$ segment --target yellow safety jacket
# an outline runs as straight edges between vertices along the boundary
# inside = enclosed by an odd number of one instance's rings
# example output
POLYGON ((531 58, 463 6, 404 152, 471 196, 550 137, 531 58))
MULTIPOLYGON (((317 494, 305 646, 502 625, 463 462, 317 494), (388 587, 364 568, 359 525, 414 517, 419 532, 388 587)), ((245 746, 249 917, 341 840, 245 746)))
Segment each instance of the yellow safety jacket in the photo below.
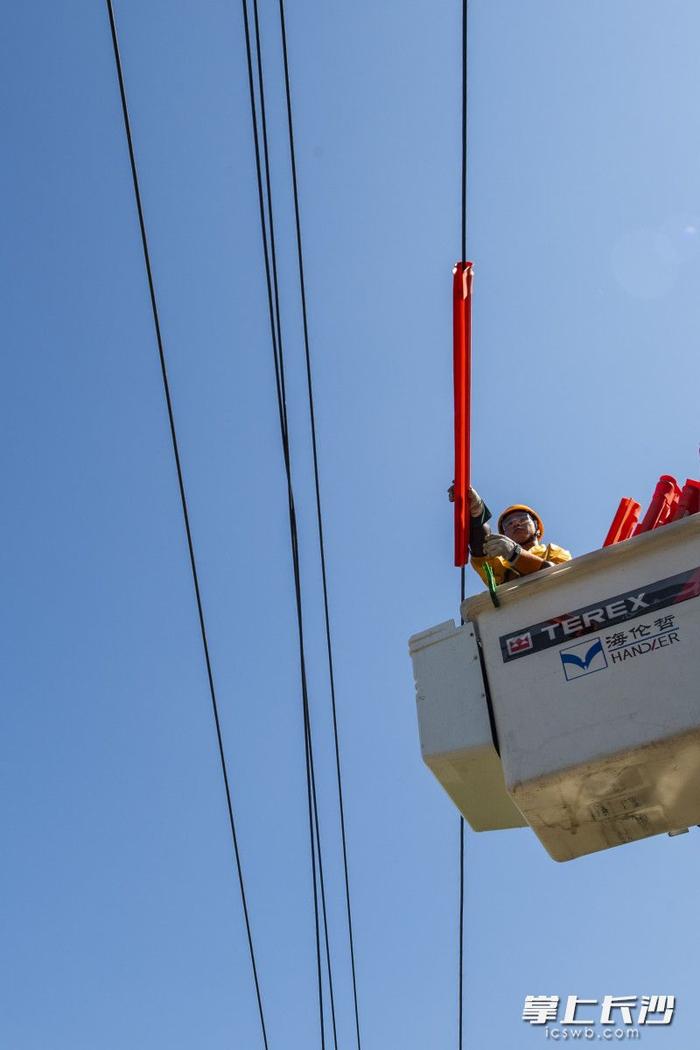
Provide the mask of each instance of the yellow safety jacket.
MULTIPOLYGON (((486 564, 490 565, 493 572, 496 585, 516 579, 523 575, 513 568, 505 559, 498 557, 491 558, 472 556, 471 561, 472 566, 488 586, 488 580, 485 569, 486 564)), ((571 560, 572 556, 569 551, 553 543, 548 544, 538 543, 524 552, 540 557, 544 560, 554 563, 561 563, 571 560)))

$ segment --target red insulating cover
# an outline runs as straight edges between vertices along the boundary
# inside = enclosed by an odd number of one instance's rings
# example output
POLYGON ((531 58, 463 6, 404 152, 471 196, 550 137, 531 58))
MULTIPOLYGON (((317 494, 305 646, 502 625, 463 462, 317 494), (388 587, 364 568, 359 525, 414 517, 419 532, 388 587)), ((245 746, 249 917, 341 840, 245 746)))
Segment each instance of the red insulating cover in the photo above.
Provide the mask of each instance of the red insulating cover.
POLYGON ((700 512, 700 480, 691 479, 687 479, 681 493, 674 513, 670 520, 675 521, 692 514, 700 512))
POLYGON ((620 503, 603 545, 605 547, 629 539, 632 535, 637 524, 641 507, 638 502, 628 497, 622 497, 620 503))
POLYGON ((460 262, 455 265, 453 284, 453 339, 454 410, 455 461, 454 476, 455 566, 464 566, 468 559, 469 529, 469 514, 468 491, 470 484, 470 400, 471 378, 471 308, 473 273, 473 264, 469 262, 460 262))
POLYGON ((658 482, 648 509, 643 520, 636 528, 634 535, 638 535, 667 523, 674 515, 681 493, 680 489, 675 479, 669 475, 662 475, 658 482))

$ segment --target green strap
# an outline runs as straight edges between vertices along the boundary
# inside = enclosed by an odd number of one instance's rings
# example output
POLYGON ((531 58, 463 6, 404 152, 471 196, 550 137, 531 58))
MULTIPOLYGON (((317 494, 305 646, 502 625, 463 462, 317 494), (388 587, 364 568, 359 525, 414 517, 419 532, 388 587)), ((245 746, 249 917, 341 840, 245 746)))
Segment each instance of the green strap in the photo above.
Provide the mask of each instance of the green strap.
POLYGON ((500 601, 496 593, 496 586, 494 574, 491 566, 485 562, 484 567, 487 579, 488 588, 493 605, 498 609, 500 606, 500 601))

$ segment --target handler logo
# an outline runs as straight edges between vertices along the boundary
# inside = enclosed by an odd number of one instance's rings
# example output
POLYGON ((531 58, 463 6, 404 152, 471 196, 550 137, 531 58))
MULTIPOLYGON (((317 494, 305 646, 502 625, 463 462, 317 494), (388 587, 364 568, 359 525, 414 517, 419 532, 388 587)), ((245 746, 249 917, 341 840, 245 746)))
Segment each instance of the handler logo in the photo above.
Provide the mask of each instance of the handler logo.
POLYGON ((599 638, 591 643, 590 639, 576 645, 560 651, 560 656, 565 676, 568 681, 605 669, 608 665, 601 639, 599 638))

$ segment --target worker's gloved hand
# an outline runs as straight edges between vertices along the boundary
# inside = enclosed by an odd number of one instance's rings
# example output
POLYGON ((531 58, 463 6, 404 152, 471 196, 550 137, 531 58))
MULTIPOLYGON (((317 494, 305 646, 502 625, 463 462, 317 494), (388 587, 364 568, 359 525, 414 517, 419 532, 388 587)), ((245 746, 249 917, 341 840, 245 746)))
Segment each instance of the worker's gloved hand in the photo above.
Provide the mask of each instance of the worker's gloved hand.
POLYGON ((478 517, 481 515, 483 508, 483 502, 477 491, 472 487, 470 485, 468 492, 468 496, 470 511, 470 515, 473 517, 478 517))
MULTIPOLYGON (((468 492, 468 499, 471 517, 477 517, 481 515, 483 507, 483 502, 481 498, 474 488, 470 486, 468 492)), ((455 485, 454 480, 447 491, 449 501, 453 503, 455 498, 455 485)))
MULTIPOLYGON (((482 500, 478 493, 474 488, 470 486, 468 492, 468 498, 470 513, 470 517, 480 517, 482 513, 484 505, 482 500)), ((455 496, 455 483, 453 482, 447 491, 449 501, 454 504, 455 496)))
POLYGON ((484 551, 487 557, 501 557, 512 563, 518 557, 521 551, 520 546, 506 536, 494 533, 485 540, 483 545, 484 551))

